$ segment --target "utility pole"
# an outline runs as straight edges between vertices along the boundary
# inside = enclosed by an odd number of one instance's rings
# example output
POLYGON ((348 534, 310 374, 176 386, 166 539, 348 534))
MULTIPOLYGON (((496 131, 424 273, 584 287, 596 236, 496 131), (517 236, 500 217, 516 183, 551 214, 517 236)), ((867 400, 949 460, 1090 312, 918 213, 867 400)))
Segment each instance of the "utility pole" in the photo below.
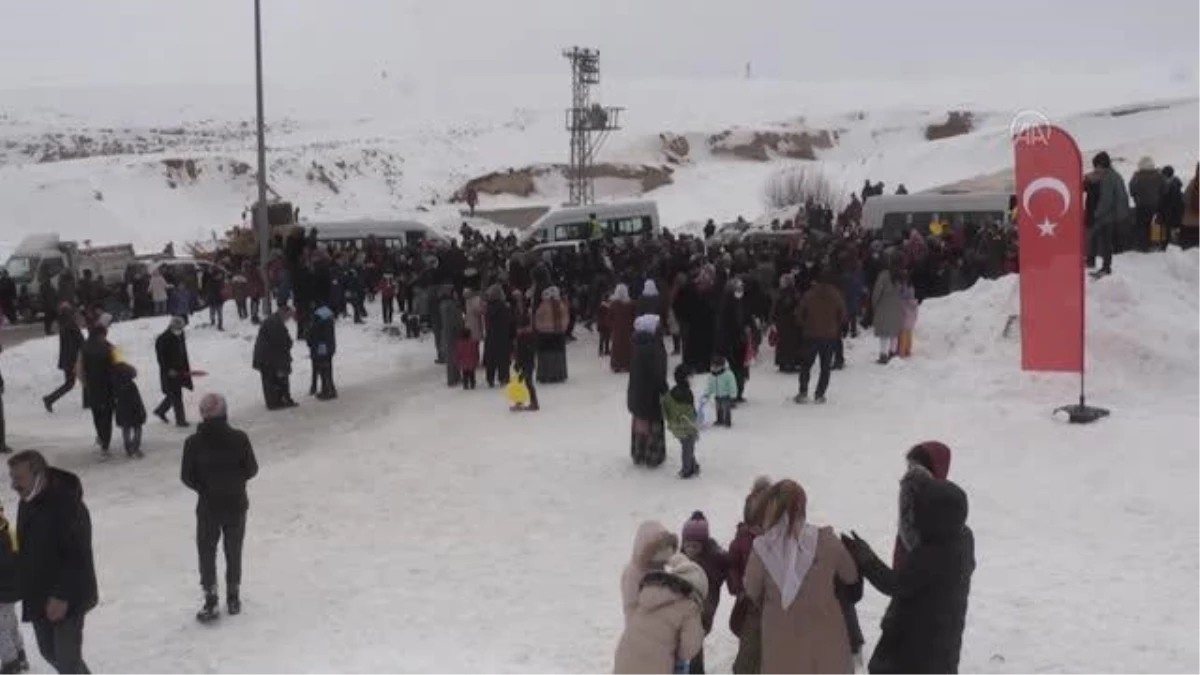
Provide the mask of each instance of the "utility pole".
POLYGON ((596 153, 610 131, 619 130, 619 113, 624 109, 616 107, 603 107, 598 103, 592 103, 590 97, 590 86, 599 84, 599 50, 574 47, 562 53, 572 64, 572 107, 566 110, 566 126, 570 134, 570 159, 568 168, 569 200, 570 205, 585 205, 594 202, 593 180, 591 168, 596 153))
POLYGON ((264 290, 262 304, 264 317, 270 313, 271 299, 271 286, 268 273, 268 261, 270 249, 270 228, 266 201, 267 195, 267 175, 265 139, 263 68, 260 0, 254 0, 255 55, 256 77, 257 141, 257 187, 258 197, 254 212, 255 229, 259 242, 260 268, 264 290))

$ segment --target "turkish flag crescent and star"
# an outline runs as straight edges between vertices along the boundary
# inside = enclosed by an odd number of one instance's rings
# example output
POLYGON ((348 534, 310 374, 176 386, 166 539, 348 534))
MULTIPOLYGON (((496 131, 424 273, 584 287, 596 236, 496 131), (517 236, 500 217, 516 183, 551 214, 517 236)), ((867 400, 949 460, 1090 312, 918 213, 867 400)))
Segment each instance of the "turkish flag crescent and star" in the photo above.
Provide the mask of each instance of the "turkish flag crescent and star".
POLYGON ((1047 125, 1023 132, 1014 138, 1016 195, 1019 201, 1018 232, 1022 369, 1028 371, 1082 372, 1084 367, 1084 203, 1081 154, 1073 138, 1060 128, 1047 125))

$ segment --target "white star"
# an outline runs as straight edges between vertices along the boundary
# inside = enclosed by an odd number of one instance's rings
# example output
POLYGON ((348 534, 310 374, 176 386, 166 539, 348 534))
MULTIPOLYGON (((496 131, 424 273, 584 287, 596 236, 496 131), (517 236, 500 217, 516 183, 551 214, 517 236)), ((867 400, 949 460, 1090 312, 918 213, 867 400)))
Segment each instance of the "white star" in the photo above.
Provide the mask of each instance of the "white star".
POLYGON ((1040 223, 1036 223, 1040 231, 1042 237, 1051 237, 1055 235, 1055 230, 1058 224, 1058 223, 1053 222, 1046 218, 1040 223))

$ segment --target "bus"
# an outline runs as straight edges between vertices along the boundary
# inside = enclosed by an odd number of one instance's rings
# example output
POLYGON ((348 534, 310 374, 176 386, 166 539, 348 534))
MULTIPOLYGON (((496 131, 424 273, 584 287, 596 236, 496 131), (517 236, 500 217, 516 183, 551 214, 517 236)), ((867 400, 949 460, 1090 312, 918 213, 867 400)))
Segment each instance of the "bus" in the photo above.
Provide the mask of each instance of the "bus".
POLYGON ((568 241, 588 240, 593 238, 589 222, 593 214, 600 223, 605 234, 617 238, 640 238, 646 235, 657 236, 661 231, 656 201, 645 200, 622 202, 600 203, 590 205, 565 207, 548 212, 533 223, 527 237, 534 242, 540 244, 568 241))
POLYGON ((1013 202, 1013 195, 1005 193, 921 193, 909 195, 882 195, 870 197, 863 205, 862 225, 865 230, 881 230, 884 238, 888 240, 897 240, 907 230, 915 230, 924 236, 930 234, 929 225, 936 220, 953 229, 960 229, 971 225, 980 226, 992 223, 1006 223, 1010 221, 1009 212, 1013 202))

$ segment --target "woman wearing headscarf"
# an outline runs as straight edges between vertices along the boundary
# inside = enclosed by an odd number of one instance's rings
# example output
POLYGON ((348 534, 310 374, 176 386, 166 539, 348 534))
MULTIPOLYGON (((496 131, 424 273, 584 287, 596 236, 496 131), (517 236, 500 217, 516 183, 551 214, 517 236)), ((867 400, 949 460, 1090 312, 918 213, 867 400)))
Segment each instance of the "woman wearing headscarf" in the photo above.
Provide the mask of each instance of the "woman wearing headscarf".
POLYGON ((570 310, 566 302, 562 299, 557 286, 550 286, 542 292, 542 301, 535 310, 533 322, 538 337, 537 374, 537 383, 556 383, 566 381, 568 376, 566 353, 566 337, 570 316, 570 310))
POLYGON ((664 420, 661 405, 661 396, 668 391, 667 378, 667 354, 658 333, 660 319, 657 314, 645 314, 634 320, 633 349, 627 391, 627 408, 632 416, 631 453, 635 464, 657 467, 665 460, 666 448, 664 420))
POLYGON ((858 581, 858 572, 854 561, 832 529, 807 522, 806 495, 800 484, 785 479, 771 488, 765 497, 764 532, 754 540, 744 582, 745 593, 761 610, 761 673, 854 673, 852 654, 841 605, 835 591, 835 579, 849 585, 858 581))
POLYGON ((608 317, 611 333, 610 367, 613 373, 625 372, 629 369, 632 345, 634 314, 634 306, 630 299, 628 289, 625 284, 618 284, 609 300, 608 311, 608 317))
POLYGON ((784 274, 780 279, 780 287, 772 312, 775 331, 775 364, 779 371, 785 373, 796 372, 800 359, 801 338, 796 319, 796 313, 799 305, 800 295, 795 288, 794 277, 790 274, 784 274))

